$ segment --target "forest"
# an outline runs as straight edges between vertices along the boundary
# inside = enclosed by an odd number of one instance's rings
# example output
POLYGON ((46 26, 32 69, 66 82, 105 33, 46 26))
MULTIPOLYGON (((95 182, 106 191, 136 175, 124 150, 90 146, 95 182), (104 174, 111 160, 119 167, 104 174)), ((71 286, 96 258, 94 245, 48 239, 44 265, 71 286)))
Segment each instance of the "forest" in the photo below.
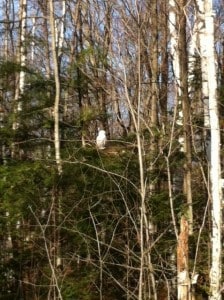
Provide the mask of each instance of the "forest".
POLYGON ((0 236, 0 300, 221 300, 224 293, 222 199, 224 156, 223 148, 224 130, 224 2, 219 0, 13 0, 0 0, 0 236), (97 134, 103 130, 106 134, 106 147, 99 147, 96 142, 97 134))

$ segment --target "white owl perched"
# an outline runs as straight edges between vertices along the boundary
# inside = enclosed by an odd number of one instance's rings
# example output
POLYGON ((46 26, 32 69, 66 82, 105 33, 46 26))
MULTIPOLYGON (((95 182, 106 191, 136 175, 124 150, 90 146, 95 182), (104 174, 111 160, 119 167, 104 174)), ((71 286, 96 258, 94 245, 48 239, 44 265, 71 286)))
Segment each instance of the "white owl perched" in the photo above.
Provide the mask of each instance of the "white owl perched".
POLYGON ((99 149, 105 149, 106 141, 107 141, 106 134, 105 130, 100 130, 96 139, 96 144, 99 149))

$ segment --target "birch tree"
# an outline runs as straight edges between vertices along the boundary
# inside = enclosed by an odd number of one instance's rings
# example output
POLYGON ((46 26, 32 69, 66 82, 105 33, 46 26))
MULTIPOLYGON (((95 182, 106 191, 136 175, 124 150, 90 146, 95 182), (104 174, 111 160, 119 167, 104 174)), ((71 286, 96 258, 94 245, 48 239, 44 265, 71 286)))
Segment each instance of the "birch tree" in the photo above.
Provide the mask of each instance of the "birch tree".
MULTIPOLYGON (((19 48, 18 55, 18 63, 19 61, 21 67, 21 71, 19 72, 18 81, 18 85, 16 90, 15 99, 17 106, 16 111, 18 111, 18 112, 22 110, 22 104, 20 100, 20 99, 24 92, 25 80, 25 73, 24 68, 26 65, 26 50, 25 46, 26 42, 26 33, 27 13, 27 1, 25 0, 20 0, 20 17, 19 17, 21 25, 20 28, 20 32, 19 45, 18 50, 19 48)), ((16 124, 14 124, 15 128, 16 124)))
MULTIPOLYGON (((61 92, 60 69, 60 63, 62 55, 61 51, 64 39, 64 27, 65 5, 65 1, 62 2, 62 11, 63 17, 61 23, 60 29, 58 31, 57 24, 55 18, 55 9, 53 0, 49 0, 49 18, 51 33, 51 47, 53 59, 53 65, 55 85, 54 113, 54 136, 55 158, 58 172, 58 176, 62 174, 62 168, 60 140, 60 112, 61 92)), ((52 297, 55 299, 62 299, 60 288, 58 287, 56 271, 57 267, 62 265, 60 253, 61 252, 60 241, 60 232, 57 228, 60 218, 61 205, 60 200, 60 193, 57 189, 54 191, 52 191, 52 210, 51 214, 54 231, 52 244, 53 244, 52 258, 49 258, 49 262, 51 262, 51 268, 52 274, 51 278, 52 282, 52 288, 49 289, 49 298, 52 297)))
POLYGON ((205 36, 207 47, 206 55, 207 63, 208 85, 208 93, 209 111, 210 125, 211 139, 210 170, 211 192, 211 204, 212 210, 211 214, 212 220, 212 226, 211 239, 212 245, 210 279, 210 300, 217 300, 221 299, 221 290, 222 268, 221 270, 222 262, 222 201, 221 178, 220 151, 220 131, 218 113, 217 86, 216 67, 214 45, 214 13, 212 7, 212 0, 205 0, 205 36))
POLYGON ((197 11, 196 9, 197 19, 198 38, 199 44, 201 65, 202 79, 202 84, 201 82, 202 87, 201 91, 202 97, 201 95, 203 107, 204 121, 204 136, 205 142, 208 141, 208 130, 210 125, 210 121, 208 107, 208 102, 209 98, 208 93, 208 76, 209 78, 207 62, 208 64, 207 53, 207 44, 205 20, 205 5, 204 1, 200 0, 197 0, 197 11))
POLYGON ((190 290, 188 260, 188 235, 193 233, 192 193, 191 188, 191 159, 190 112, 190 107, 188 93, 188 58, 186 34, 186 12, 185 10, 187 2, 184 0, 180 0, 176 3, 175 1, 170 1, 169 14, 169 24, 171 41, 170 44, 170 50, 173 68, 175 87, 176 85, 175 94, 175 101, 174 105, 180 106, 177 120, 177 124, 182 127, 183 132, 179 138, 180 144, 185 155, 185 162, 183 168, 183 192, 186 197, 187 203, 187 219, 183 220, 184 216, 181 217, 181 224, 185 224, 184 226, 180 225, 180 233, 178 238, 177 255, 177 287, 178 299, 181 300, 188 299, 190 290))
MULTIPOLYGON (((58 169, 58 173, 61 174, 62 170, 61 156, 60 149, 60 138, 59 123, 60 119, 59 114, 59 110, 61 91, 60 74, 59 67, 59 63, 57 47, 57 41, 55 23, 56 25, 54 14, 54 5, 52 0, 50 0, 49 3, 49 17, 51 32, 51 42, 53 61, 54 68, 55 90, 54 112, 54 134, 55 156, 56 162, 58 169)), ((60 36, 59 42, 61 43, 61 38, 60 36)))
MULTIPOLYGON (((13 130, 18 130, 20 121, 19 120, 18 113, 21 113, 22 109, 22 97, 24 92, 25 84, 25 72, 24 67, 25 69, 27 59, 26 50, 26 36, 27 14, 27 1, 25 0, 20 0, 19 5, 19 17, 20 27, 18 43, 17 60, 17 61, 20 66, 20 70, 16 77, 16 87, 15 91, 14 110, 14 118, 12 126, 13 130)), ((11 153, 12 157, 16 157, 16 145, 14 141, 12 144, 11 153)))

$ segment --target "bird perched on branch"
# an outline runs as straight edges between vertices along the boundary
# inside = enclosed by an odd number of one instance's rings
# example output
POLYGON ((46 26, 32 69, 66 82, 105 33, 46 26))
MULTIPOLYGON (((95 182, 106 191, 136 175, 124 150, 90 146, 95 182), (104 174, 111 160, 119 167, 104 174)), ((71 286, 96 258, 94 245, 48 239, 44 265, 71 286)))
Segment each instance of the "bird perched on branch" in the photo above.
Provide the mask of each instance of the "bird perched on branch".
POLYGON ((106 134, 105 130, 99 130, 98 135, 96 139, 96 144, 99 149, 105 149, 106 141, 107 141, 106 134))

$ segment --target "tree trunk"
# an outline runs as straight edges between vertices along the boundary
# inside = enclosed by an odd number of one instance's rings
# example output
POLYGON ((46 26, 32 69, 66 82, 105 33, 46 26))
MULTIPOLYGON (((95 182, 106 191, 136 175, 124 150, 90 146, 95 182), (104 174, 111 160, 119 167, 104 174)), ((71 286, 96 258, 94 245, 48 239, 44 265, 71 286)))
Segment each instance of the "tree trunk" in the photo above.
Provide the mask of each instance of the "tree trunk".
POLYGON ((21 111, 22 109, 22 104, 20 100, 20 98, 23 94, 24 93, 25 79, 25 72, 23 69, 26 65, 26 61, 27 59, 26 54, 26 50, 25 46, 26 42, 26 33, 27 13, 27 1, 25 0, 20 0, 20 17, 21 29, 20 34, 19 49, 18 62, 20 62, 21 69, 19 73, 19 79, 17 93, 15 97, 18 102, 17 103, 17 111, 21 111))
POLYGON ((204 1, 200 0, 197 0, 197 19, 198 37, 200 49, 201 68, 202 74, 202 99, 204 115, 204 123, 205 131, 204 129, 205 137, 206 139, 207 137, 207 131, 210 126, 209 112, 208 109, 208 76, 209 78, 207 63, 208 63, 207 58, 207 41, 206 37, 205 18, 205 8, 204 1))
MULTIPOLYGON (((21 98, 24 92, 25 82, 25 73, 24 68, 26 65, 27 56, 26 53, 26 46, 25 48, 26 40, 26 35, 27 13, 27 1, 25 0, 20 0, 20 9, 19 13, 20 25, 20 32, 18 44, 17 61, 20 66, 20 70, 16 79, 15 101, 14 104, 14 118, 12 126, 13 130, 15 130, 19 128, 19 123, 20 123, 18 115, 18 113, 22 111, 22 102, 21 98)), ((14 159, 16 155, 18 151, 17 151, 15 143, 12 144, 11 155, 14 159)))
POLYGON ((183 192, 186 196, 188 208, 187 215, 187 220, 184 215, 181 218, 180 234, 178 239, 177 256, 177 276, 178 280, 177 282, 178 300, 183 300, 190 299, 190 289, 188 263, 188 235, 192 234, 193 228, 192 198, 191 185, 191 138, 190 134, 191 130, 190 125, 190 106, 188 94, 188 58, 187 53, 186 30, 186 18, 184 9, 186 5, 186 0, 179 0, 177 4, 172 0, 170 1, 169 14, 170 44, 171 48, 170 51, 173 62, 174 83, 176 88, 175 91, 175 99, 176 105, 180 106, 179 114, 177 119, 177 123, 179 126, 183 126, 183 134, 179 136, 179 141, 183 141, 183 151, 185 155, 183 186, 183 192), (178 25, 177 22, 177 17, 178 19, 178 25))
POLYGON ((54 68, 55 90, 54 114, 54 135, 55 153, 55 157, 58 170, 58 173, 61 174, 62 172, 61 156, 60 151, 60 138, 59 123, 60 119, 59 115, 60 93, 61 93, 60 76, 59 72, 58 55, 56 45, 56 36, 55 27, 54 8, 53 1, 49 0, 49 15, 50 19, 51 35, 51 41, 53 60, 54 68))
POLYGON ((151 108, 150 115, 150 130, 151 134, 150 145, 150 158, 151 156, 149 170, 152 175, 152 177, 150 180, 149 188, 150 194, 154 194, 156 189, 154 177, 155 175, 155 159, 158 154, 158 96, 159 92, 158 85, 158 21, 157 0, 152 0, 149 7, 151 12, 151 24, 152 36, 150 46, 151 60, 150 58, 151 84, 151 97, 150 110, 151 108))
MULTIPOLYGON (((61 50, 59 47, 62 47, 64 37, 63 34, 64 34, 63 25, 61 27, 61 31, 57 37, 56 35, 57 29, 55 28, 56 24, 54 16, 54 5, 53 0, 49 0, 49 17, 51 32, 51 42, 53 61, 54 72, 55 88, 54 114, 54 136, 55 158, 59 176, 62 174, 62 166, 60 148, 60 130, 59 126, 60 116, 60 112, 59 108, 61 95, 60 70, 60 61, 59 54, 61 50)), ((51 277, 52 283, 52 289, 53 290, 49 289, 49 299, 62 299, 60 289, 57 285, 57 277, 56 271, 58 266, 61 266, 61 258, 60 254, 61 250, 60 243, 60 230, 56 227, 60 222, 60 211, 61 209, 59 192, 55 191, 55 195, 53 195, 52 200, 52 222, 54 230, 53 237, 53 252, 51 253, 51 257, 49 257, 49 261, 52 265, 51 271, 52 271, 51 277)), ((65 3, 63 0, 63 13, 64 15, 65 3)))
POLYGON ((178 96, 180 92, 179 90, 180 84, 179 85, 180 74, 179 57, 177 39, 178 41, 177 22, 177 17, 176 15, 177 11, 176 4, 174 0, 169 0, 169 25, 170 45, 170 53, 172 64, 173 71, 174 75, 175 87, 175 102, 177 102, 177 96, 178 96))
POLYGON ((190 300, 190 283, 188 267, 188 243, 189 229, 188 222, 186 218, 182 216, 181 219, 180 229, 180 233, 178 238, 177 253, 177 258, 178 288, 178 300, 190 300))
POLYGON ((205 31, 207 43, 207 53, 206 51, 207 63, 208 85, 209 107, 210 126, 211 134, 211 150, 210 169, 211 193, 212 214, 211 212, 212 220, 212 243, 211 264, 212 262, 210 273, 210 300, 221 300, 221 286, 222 272, 221 268, 222 262, 222 212, 222 199, 221 178, 220 155, 220 131, 218 113, 218 107, 216 91, 217 89, 217 84, 215 62, 214 37, 214 17, 212 9, 212 0, 207 0, 205 3, 205 31))
POLYGON ((180 96, 182 104, 183 118, 183 126, 184 148, 185 157, 184 170, 184 184, 183 191, 185 196, 186 196, 188 208, 187 215, 188 213, 189 229, 189 234, 193 234, 193 222, 192 199, 191 176, 192 155, 191 136, 191 127, 190 108, 190 104, 188 94, 188 56, 187 52, 186 31, 186 14, 184 10, 186 6, 187 0, 179 0, 179 23, 180 27, 179 32, 179 44, 178 51, 179 49, 180 69, 180 80, 181 94, 180 96))
MULTIPOLYGON (((161 45, 161 53, 162 57, 161 66, 161 80, 162 84, 160 89, 159 100, 160 107, 161 113, 161 123, 164 127, 167 126, 167 110, 168 90, 168 68, 169 70, 168 63, 168 53, 167 49, 168 39, 168 18, 166 15, 165 21, 160 19, 159 21, 159 25, 162 29, 163 37, 160 43, 161 45)), ((162 5, 161 10, 167 13, 168 7, 168 3, 164 1, 160 4, 162 5)))

